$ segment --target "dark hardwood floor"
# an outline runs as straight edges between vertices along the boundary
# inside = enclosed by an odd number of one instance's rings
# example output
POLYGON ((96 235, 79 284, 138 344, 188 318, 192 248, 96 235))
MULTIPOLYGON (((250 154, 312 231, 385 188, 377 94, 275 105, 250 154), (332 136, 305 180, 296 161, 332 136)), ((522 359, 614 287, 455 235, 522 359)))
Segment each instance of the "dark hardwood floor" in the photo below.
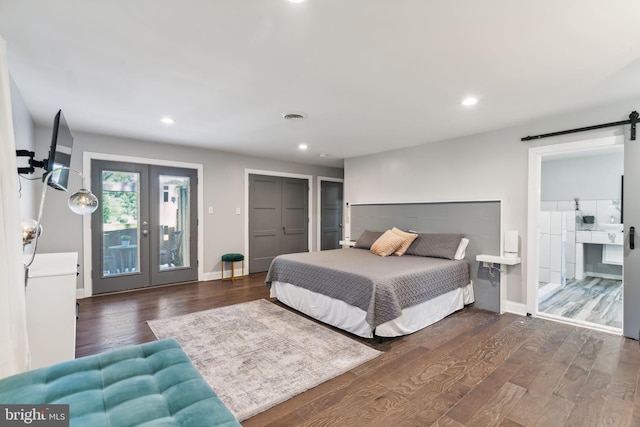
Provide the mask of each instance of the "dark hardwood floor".
MULTIPOLYGON (((640 367, 640 348, 638 342, 613 335, 540 319, 527 318, 509 314, 500 315, 473 308, 466 308, 429 327, 406 337, 373 341, 352 337, 385 353, 381 356, 287 401, 244 422, 244 426, 589 426, 640 426, 640 391, 638 387, 640 367)), ((79 300, 76 356, 80 357, 127 345, 151 341, 155 338, 146 324, 146 320, 163 318, 268 297, 263 274, 255 274, 234 282, 210 281, 107 295, 79 300)))

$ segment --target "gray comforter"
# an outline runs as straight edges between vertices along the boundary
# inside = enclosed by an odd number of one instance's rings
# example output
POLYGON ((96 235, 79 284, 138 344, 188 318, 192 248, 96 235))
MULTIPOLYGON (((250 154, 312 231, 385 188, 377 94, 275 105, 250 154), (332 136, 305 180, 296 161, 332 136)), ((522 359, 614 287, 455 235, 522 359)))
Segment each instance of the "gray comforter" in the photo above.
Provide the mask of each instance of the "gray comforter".
POLYGON ((469 263, 465 260, 453 260, 405 255, 400 257, 396 256, 381 257, 361 249, 338 249, 318 252, 281 255, 273 260, 265 281, 269 287, 272 281, 286 282, 345 302, 367 312, 366 320, 373 329, 379 325, 400 316, 402 309, 424 302, 470 283, 469 263))

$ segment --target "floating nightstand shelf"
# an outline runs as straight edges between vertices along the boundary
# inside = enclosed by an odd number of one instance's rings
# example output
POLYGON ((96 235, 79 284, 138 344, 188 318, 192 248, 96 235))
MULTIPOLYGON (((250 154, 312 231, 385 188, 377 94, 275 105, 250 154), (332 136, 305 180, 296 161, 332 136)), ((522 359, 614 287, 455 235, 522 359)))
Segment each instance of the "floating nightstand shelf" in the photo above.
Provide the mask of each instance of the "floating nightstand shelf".
POLYGON ((521 257, 509 257, 489 255, 484 254, 480 254, 476 256, 476 260, 482 262, 494 264, 509 265, 516 265, 521 263, 521 257))
POLYGON ((340 240, 339 243, 341 245, 344 247, 355 247, 356 243, 356 241, 350 240, 340 240))
MULTIPOLYGON (((521 257, 509 257, 489 255, 484 254, 480 254, 475 257, 477 261, 483 262, 483 266, 489 268, 490 275, 492 273, 492 269, 495 268, 495 264, 499 264, 500 266, 498 269, 502 271, 502 266, 513 266, 521 263, 521 257)), ((506 267, 505 268, 506 273, 506 267)))

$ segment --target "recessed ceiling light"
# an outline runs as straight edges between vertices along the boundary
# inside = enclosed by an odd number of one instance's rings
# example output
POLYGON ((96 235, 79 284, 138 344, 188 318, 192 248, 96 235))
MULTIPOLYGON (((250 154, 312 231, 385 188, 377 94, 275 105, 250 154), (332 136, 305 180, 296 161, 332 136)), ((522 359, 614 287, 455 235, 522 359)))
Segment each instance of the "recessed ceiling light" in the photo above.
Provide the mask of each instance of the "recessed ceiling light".
POLYGON ((174 124, 175 122, 175 120, 170 117, 163 117, 161 120, 162 123, 167 124, 174 124))
POLYGON ((305 0, 289 0, 289 2, 294 3, 300 3, 304 1, 305 0))
POLYGON ((308 149, 308 145, 304 143, 302 143, 298 145, 299 150, 304 151, 308 149))
POLYGON ((476 97, 470 96, 462 100, 462 105, 466 106, 470 106, 474 105, 478 103, 478 99, 476 97))
POLYGON ((322 153, 318 155, 320 156, 318 157, 324 157, 322 158, 328 157, 328 155, 324 153, 322 153))

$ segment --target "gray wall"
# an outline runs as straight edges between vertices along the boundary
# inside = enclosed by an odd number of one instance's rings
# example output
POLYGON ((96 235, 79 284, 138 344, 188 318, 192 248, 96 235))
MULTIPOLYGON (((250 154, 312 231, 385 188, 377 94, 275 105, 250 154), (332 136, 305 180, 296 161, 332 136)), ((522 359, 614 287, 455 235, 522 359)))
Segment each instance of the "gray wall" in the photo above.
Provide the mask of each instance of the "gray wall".
MULTIPOLYGON (((245 233, 244 214, 245 192, 245 168, 310 175, 314 177, 311 184, 314 190, 310 228, 310 238, 315 249, 317 211, 315 188, 318 176, 343 178, 343 169, 324 167, 245 156, 218 151, 165 144, 78 132, 73 130, 73 122, 67 117, 74 136, 74 153, 71 167, 81 170, 84 151, 199 164, 204 164, 204 178, 201 184, 204 190, 204 259, 199 260, 203 265, 205 274, 219 272, 221 255, 228 252, 244 252, 245 233), (242 208, 242 215, 235 215, 236 207, 242 208), (209 206, 214 208, 214 214, 206 213, 209 206)), ((43 223, 44 230, 38 252, 54 252, 77 251, 82 255, 82 219, 71 212, 66 205, 67 197, 52 190, 47 192, 46 214, 43 223)), ((51 126, 36 126, 36 138, 39 155, 45 157, 50 138, 51 126)), ((70 189, 77 189, 81 184, 78 175, 70 174, 70 189)), ((84 287, 81 273, 77 287, 84 287)))
POLYGON ((507 300, 516 303, 526 303, 526 279, 527 262, 528 151, 530 147, 580 140, 623 133, 624 129, 620 127, 522 143, 520 137, 627 119, 630 112, 640 107, 640 98, 614 104, 546 118, 518 126, 477 135, 430 143, 414 147, 354 158, 345 160, 345 200, 354 203, 436 201, 492 199, 503 200, 503 230, 519 230, 522 264, 509 268, 508 278, 507 300))
POLYGON ((622 193, 621 180, 624 170, 624 152, 616 153, 543 161, 541 172, 541 201, 572 200, 578 196, 581 200, 614 199, 620 199, 622 193))
MULTIPOLYGON (((35 127, 30 114, 20 93, 14 81, 10 77, 10 90, 12 114, 16 149, 21 149, 34 151, 35 143, 34 137, 35 127)), ((35 192, 36 184, 32 181, 26 179, 20 178, 21 187, 20 192, 20 209, 22 218, 34 218, 37 214, 35 204, 35 192)), ((27 158, 18 158, 18 166, 28 166, 27 158)), ((42 175, 40 170, 30 177, 42 175)), ((36 158, 36 160, 41 160, 41 158, 36 158)))

